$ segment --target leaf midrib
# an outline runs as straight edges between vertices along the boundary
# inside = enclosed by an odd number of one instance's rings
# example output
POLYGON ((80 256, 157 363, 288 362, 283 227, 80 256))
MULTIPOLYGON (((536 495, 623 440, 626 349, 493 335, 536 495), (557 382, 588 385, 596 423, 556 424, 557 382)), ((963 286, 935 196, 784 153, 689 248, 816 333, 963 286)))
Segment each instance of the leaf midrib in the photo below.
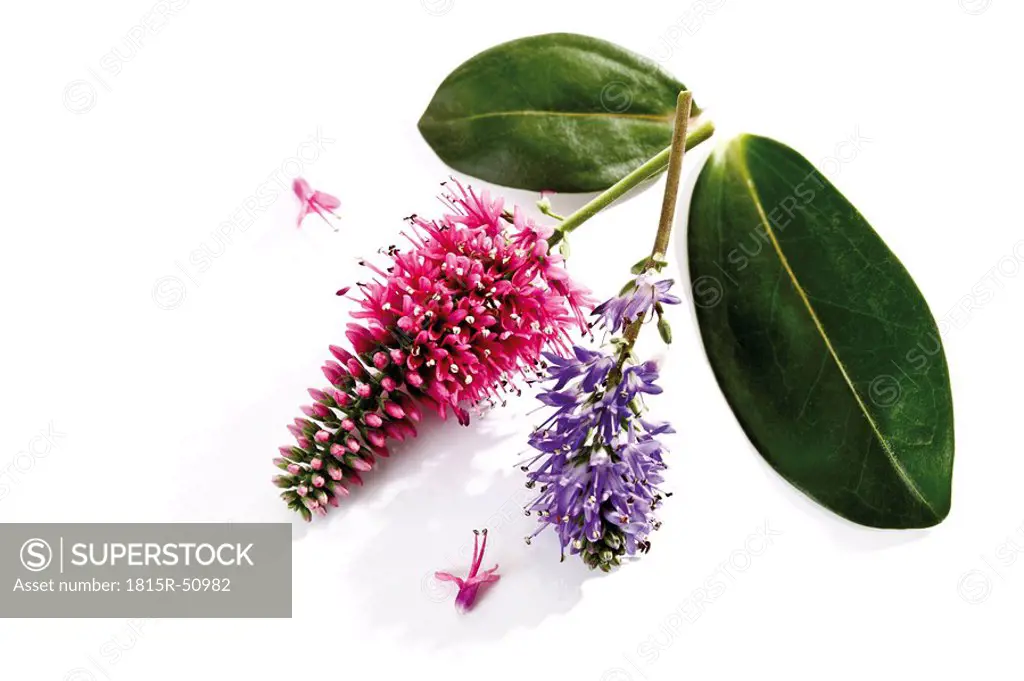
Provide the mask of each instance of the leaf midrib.
POLYGON ((519 116, 541 116, 587 118, 608 118, 669 123, 672 118, 672 114, 659 115, 655 114, 636 114, 603 112, 599 113, 583 112, 571 112, 536 110, 514 110, 510 111, 489 112, 449 118, 437 118, 431 117, 432 122, 440 124, 458 122, 464 122, 489 118, 519 116))
POLYGON ((896 457, 891 445, 881 431, 877 423, 868 410, 822 324, 808 296, 796 276, 779 242, 761 201, 751 175, 746 154, 741 156, 742 160, 739 170, 770 242, 791 282, 800 297, 827 349, 855 400, 860 411, 870 426, 896 473, 920 502, 937 518, 941 517, 935 510, 906 470, 896 457))

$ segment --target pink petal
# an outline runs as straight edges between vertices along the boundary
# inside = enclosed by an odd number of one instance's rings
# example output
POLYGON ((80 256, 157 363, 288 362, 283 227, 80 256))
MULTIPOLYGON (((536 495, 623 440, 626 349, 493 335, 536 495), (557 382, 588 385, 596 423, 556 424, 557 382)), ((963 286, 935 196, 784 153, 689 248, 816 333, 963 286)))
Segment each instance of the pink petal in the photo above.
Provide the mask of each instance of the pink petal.
POLYGON ((297 177, 293 182, 292 188, 297 197, 304 202, 308 200, 312 194, 312 189, 308 182, 304 178, 297 177))
POLYGON ((496 574, 499 567, 497 563, 495 566, 478 574, 477 576, 472 579, 479 583, 492 583, 497 581, 500 579, 500 575, 496 574))
POLYGON ((443 581, 450 581, 455 582, 460 590, 463 588, 465 583, 463 579, 446 572, 441 572, 439 571, 434 574, 436 580, 443 581))
POLYGON ((312 196, 312 201, 327 210, 332 210, 338 208, 341 204, 339 198, 321 191, 315 191, 312 196))

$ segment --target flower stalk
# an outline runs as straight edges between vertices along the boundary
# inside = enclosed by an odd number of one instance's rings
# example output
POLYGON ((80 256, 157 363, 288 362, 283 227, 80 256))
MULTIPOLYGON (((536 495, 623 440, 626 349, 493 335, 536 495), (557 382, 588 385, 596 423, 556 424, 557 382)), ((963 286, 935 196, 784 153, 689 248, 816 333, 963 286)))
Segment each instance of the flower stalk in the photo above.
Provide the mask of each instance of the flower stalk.
MULTIPOLYGON (((651 269, 660 270, 664 263, 673 228, 683 159, 687 147, 692 146, 687 134, 692 103, 692 94, 688 91, 681 91, 678 96, 672 145, 669 149, 668 172, 658 229, 651 252, 644 265, 639 268, 641 272, 651 269)), ((610 377, 610 384, 615 385, 620 379, 623 366, 631 354, 644 321, 641 315, 626 328, 619 354, 619 360, 610 377)), ((671 333, 662 317, 660 307, 655 306, 659 321, 659 325, 663 338, 670 339, 671 333)))

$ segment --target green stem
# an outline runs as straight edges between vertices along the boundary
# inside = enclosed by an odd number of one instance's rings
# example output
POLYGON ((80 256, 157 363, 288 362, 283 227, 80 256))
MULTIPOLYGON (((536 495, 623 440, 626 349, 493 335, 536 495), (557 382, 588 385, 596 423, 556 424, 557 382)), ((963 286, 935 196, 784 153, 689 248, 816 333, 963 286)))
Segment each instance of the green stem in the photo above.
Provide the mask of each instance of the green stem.
MULTIPOLYGON (((676 203, 681 175, 681 168, 685 151, 689 146, 690 137, 687 130, 692 101, 689 91, 684 91, 678 94, 673 142, 669 149, 668 174, 656 238, 645 269, 652 267, 657 259, 665 257, 670 239, 674 222, 676 203), (685 137, 686 144, 682 144, 685 137)), ((607 382, 609 386, 615 387, 621 379, 624 366, 631 354, 644 322, 642 315, 628 325, 624 334, 616 367, 610 372, 607 382)))
MULTIPOLYGON (((638 185, 666 170, 668 165, 672 147, 669 146, 644 163, 569 216, 557 226, 554 233, 548 240, 549 247, 556 245, 568 234, 638 185)), ((711 121, 705 121, 687 133, 685 149, 690 149, 711 137, 715 128, 711 121)))

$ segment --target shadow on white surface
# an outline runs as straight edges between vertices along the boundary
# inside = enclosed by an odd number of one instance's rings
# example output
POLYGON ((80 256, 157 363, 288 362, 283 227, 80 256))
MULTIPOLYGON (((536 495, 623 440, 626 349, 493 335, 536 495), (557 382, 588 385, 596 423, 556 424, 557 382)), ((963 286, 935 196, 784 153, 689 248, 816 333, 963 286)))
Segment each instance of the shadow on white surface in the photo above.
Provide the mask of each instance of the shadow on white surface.
POLYGON ((560 563, 557 538, 547 530, 528 546, 523 538, 534 530, 535 517, 526 517, 523 508, 534 493, 524 488, 525 476, 514 464, 525 447, 522 431, 523 410, 531 401, 521 397, 508 407, 476 418, 468 428, 459 427, 452 419, 442 424, 436 417, 425 419, 417 439, 399 446, 381 469, 366 476, 366 483, 325 519, 295 525, 294 541, 326 535, 327 541, 343 542, 347 524, 363 513, 371 516, 375 539, 353 548, 336 575, 351 597, 343 606, 368 628, 398 641, 436 647, 499 639, 516 628, 533 628, 549 616, 567 613, 581 600, 583 582, 597 576, 573 556, 560 563), (499 582, 481 588, 474 608, 466 614, 454 610, 455 585, 434 579, 435 570, 465 576, 473 555, 473 528, 490 531, 482 570, 499 563, 499 582))

